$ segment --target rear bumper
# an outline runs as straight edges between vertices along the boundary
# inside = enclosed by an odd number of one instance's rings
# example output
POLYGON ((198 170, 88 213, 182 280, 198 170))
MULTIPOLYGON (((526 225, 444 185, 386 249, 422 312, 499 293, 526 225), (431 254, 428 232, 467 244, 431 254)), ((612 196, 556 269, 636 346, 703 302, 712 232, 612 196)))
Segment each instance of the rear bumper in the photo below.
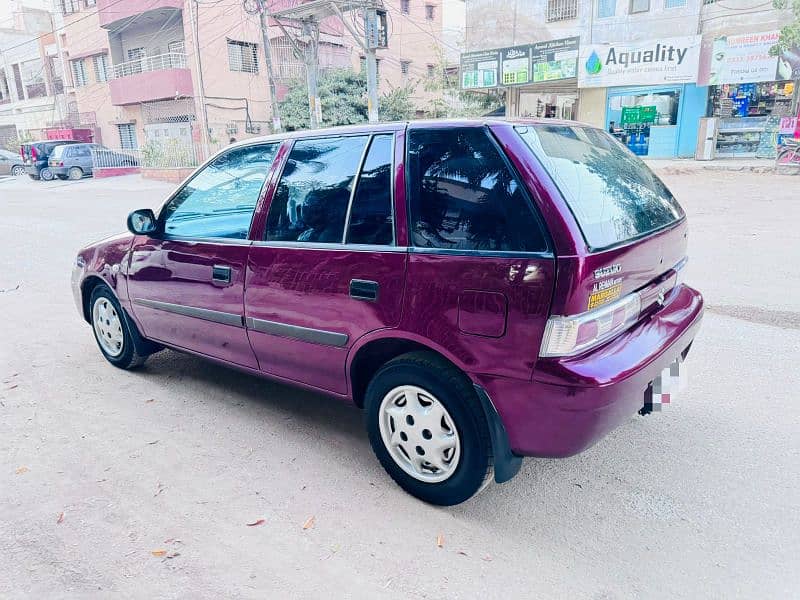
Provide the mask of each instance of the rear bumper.
POLYGON ((507 378, 475 376, 490 397, 505 426, 513 453, 525 456, 564 457, 574 455, 588 448, 643 407, 645 389, 679 355, 687 350, 699 328, 703 312, 702 294, 687 286, 681 285, 672 290, 661 309, 647 317, 630 330, 597 350, 576 358, 539 360, 533 381, 527 382, 507 378))

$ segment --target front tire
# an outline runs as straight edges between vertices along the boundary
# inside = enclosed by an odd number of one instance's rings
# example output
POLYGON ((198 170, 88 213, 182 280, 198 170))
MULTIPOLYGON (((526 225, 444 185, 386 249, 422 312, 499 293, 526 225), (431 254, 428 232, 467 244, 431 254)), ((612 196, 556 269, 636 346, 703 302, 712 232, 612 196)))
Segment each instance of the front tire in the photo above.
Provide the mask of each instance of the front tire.
POLYGON ((388 362, 375 374, 367 389, 365 401, 367 428, 373 450, 387 473, 408 493, 426 502, 446 506, 458 504, 470 498, 484 487, 492 473, 493 459, 491 441, 485 414, 467 377, 451 364, 435 354, 423 351, 407 353, 388 362))
POLYGON ((24 167, 17 165, 12 168, 11 173, 12 176, 17 177, 21 176, 25 174, 25 170, 24 167))
POLYGON ((40 169, 42 170, 39 173, 39 178, 45 181, 50 181, 54 179, 54 174, 51 169, 47 168, 40 169))
POLYGON ((90 301, 90 315, 92 327, 99 349, 108 362, 121 369, 133 369, 143 364, 147 358, 147 354, 140 354, 137 350, 136 341, 132 332, 132 327, 112 291, 105 285, 101 284, 95 287, 92 293, 90 301))

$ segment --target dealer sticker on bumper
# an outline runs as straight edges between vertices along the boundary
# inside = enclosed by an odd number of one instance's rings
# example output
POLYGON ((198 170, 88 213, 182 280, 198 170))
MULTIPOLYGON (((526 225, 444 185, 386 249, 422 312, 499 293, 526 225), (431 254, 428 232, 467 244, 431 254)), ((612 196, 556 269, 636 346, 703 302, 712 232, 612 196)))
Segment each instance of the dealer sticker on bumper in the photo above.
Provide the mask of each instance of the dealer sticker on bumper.
POLYGON ((661 411, 663 405, 673 403, 679 395, 685 391, 687 383, 687 377, 686 366, 681 357, 678 357, 656 377, 646 391, 644 403, 643 412, 661 411))

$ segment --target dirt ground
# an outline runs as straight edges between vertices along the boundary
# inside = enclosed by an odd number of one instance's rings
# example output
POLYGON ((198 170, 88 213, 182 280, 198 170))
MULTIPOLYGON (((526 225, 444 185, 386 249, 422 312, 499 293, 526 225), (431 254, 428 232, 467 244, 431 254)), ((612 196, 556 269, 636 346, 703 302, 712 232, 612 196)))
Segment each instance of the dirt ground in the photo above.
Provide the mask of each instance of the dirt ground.
POLYGON ((103 361, 87 324, 77 316, 68 277, 79 246, 122 229, 130 209, 158 205, 170 188, 135 177, 48 183, 6 179, 0 186, 0 598, 559 598, 603 600, 630 598, 788 598, 800 596, 800 435, 800 376, 800 178, 717 172, 666 176, 691 218, 688 282, 704 292, 709 308, 688 362, 689 392, 657 416, 633 417, 590 451, 565 460, 527 460, 516 480, 491 487, 466 504, 446 509, 428 506, 405 494, 385 475, 369 447, 359 411, 334 400, 242 374, 170 350, 153 357, 141 371, 123 373, 103 361))

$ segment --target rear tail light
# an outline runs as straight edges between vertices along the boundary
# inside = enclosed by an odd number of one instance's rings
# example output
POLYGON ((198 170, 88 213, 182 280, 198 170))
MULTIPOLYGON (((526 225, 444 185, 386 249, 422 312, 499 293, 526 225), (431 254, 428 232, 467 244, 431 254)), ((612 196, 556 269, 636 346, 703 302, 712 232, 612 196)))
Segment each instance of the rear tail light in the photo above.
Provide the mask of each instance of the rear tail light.
POLYGON ((32 147, 31 150, 31 159, 34 161, 38 160, 37 159, 37 153, 35 147, 32 147))
POLYGON ((58 166, 61 167, 65 166, 64 165, 63 161, 61 161, 58 166))
POLYGON ((540 357, 572 356, 581 353, 614 337, 627 329, 639 319, 641 308, 641 298, 637 292, 609 304, 574 316, 552 316, 547 322, 540 352, 540 357))

